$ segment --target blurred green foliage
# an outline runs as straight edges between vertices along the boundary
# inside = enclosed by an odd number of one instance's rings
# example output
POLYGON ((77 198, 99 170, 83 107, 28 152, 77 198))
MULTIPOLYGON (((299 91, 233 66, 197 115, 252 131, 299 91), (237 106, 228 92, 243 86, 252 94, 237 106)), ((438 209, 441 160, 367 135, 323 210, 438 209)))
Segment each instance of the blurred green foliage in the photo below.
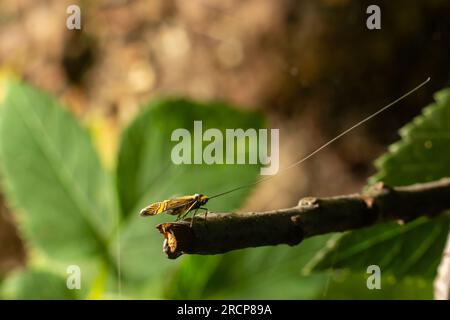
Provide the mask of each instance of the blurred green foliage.
POLYGON ((9 277, 2 287, 1 290, 2 297, 6 299, 37 299, 77 299, 77 290, 68 290, 64 279, 54 273, 43 270, 35 270, 31 269, 16 273, 9 277))
MULTIPOLYGON (((305 241, 297 247, 280 246, 248 249, 215 256, 183 256, 174 261, 168 260, 162 252, 162 238, 154 227, 169 218, 165 214, 146 220, 138 216, 139 209, 152 202, 178 195, 198 193, 215 194, 244 183, 254 182, 259 173, 258 165, 173 165, 170 159, 172 131, 178 127, 192 130, 193 120, 203 120, 203 128, 264 128, 264 120, 257 113, 240 111, 220 103, 202 104, 182 99, 162 100, 147 106, 123 132, 115 168, 109 171, 102 167, 87 132, 74 117, 49 96, 24 84, 14 82, 9 85, 4 105, 0 112, 0 148, 2 185, 10 206, 14 209, 20 230, 27 243, 29 257, 26 269, 12 273, 2 284, 0 292, 5 299, 59 298, 65 299, 122 298, 262 298, 285 299, 335 298, 431 298, 431 284, 448 230, 448 219, 420 220, 405 226, 382 225, 345 234, 320 236, 305 241), (371 264, 380 264, 383 274, 383 290, 367 290, 365 269, 371 264), (68 265, 79 265, 82 272, 81 290, 67 290, 66 284, 68 265)), ((423 181, 450 175, 445 163, 450 145, 448 137, 450 118, 449 90, 437 94, 437 103, 425 109, 424 114, 402 130, 402 141, 392 147, 389 153, 378 162, 379 174, 374 178, 394 185, 423 181)), ((215 199, 207 204, 210 210, 232 210, 241 206, 249 190, 242 190, 231 195, 215 199)))

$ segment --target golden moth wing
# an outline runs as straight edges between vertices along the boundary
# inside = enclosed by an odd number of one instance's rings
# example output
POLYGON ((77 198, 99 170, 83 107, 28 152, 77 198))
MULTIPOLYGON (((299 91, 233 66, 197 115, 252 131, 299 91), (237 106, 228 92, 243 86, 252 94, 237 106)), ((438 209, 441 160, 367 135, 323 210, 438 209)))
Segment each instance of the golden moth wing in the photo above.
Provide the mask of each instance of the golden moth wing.
POLYGON ((164 205, 164 202, 157 202, 149 205, 141 210, 140 213, 141 216, 152 216, 162 212, 161 209, 164 205))
POLYGON ((186 206, 193 203, 195 200, 196 199, 192 196, 186 196, 184 197, 179 197, 167 200, 164 202, 167 202, 166 210, 173 209, 180 207, 186 206))
POLYGON ((141 210, 140 215, 143 216, 151 216, 159 214, 164 212, 168 214, 175 215, 179 215, 184 213, 188 210, 194 209, 196 201, 195 196, 183 196, 174 198, 160 202, 153 203, 141 210))
POLYGON ((164 211, 169 214, 174 215, 178 215, 183 213, 190 207, 191 207, 196 200, 193 196, 186 196, 182 197, 178 197, 173 199, 167 200, 167 204, 164 211))

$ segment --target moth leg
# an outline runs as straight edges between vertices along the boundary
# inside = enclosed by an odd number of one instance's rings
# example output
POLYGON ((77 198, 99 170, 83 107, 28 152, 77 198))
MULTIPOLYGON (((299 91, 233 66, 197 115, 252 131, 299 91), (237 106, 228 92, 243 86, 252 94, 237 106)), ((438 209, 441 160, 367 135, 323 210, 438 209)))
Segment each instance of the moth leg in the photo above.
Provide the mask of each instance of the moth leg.
POLYGON ((187 211, 183 213, 180 213, 177 220, 175 221, 178 221, 183 219, 188 215, 190 211, 187 211))
POLYGON ((183 212, 182 212, 178 214, 175 221, 176 222, 182 219, 182 218, 184 214, 183 212))
POLYGON ((178 221, 180 219, 184 219, 190 212, 197 202, 198 201, 194 201, 192 205, 187 209, 185 213, 181 213, 179 216, 179 219, 175 221, 178 221))
POLYGON ((177 221, 182 220, 189 214, 190 210, 186 210, 188 211, 182 212, 177 216, 176 222, 177 221))
POLYGON ((198 207, 194 212, 191 218, 191 219, 190 227, 192 228, 193 223, 195 215, 196 215, 199 209, 198 207))
POLYGON ((204 207, 200 207, 199 209, 204 210, 205 214, 204 215, 204 221, 206 224, 207 216, 207 215, 209 211, 208 209, 204 207))
POLYGON ((204 210, 205 215, 204 217, 206 220, 207 215, 209 211, 208 209, 204 207, 200 207, 199 209, 204 210))

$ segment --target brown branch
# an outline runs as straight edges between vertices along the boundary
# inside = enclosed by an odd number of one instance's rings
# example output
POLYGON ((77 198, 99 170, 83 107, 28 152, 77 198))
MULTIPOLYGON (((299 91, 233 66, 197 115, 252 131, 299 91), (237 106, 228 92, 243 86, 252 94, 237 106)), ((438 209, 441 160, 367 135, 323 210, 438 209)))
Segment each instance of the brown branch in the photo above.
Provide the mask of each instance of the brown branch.
POLYGON ((364 227, 391 220, 396 220, 401 223, 406 223, 421 216, 435 216, 450 208, 450 177, 437 181, 401 187, 390 188, 380 183, 372 187, 369 191, 362 194, 357 194, 326 198, 303 198, 296 207, 285 209, 263 212, 233 213, 208 213, 206 221, 203 216, 196 216, 192 227, 190 218, 182 221, 161 224, 156 227, 164 236, 164 251, 170 259, 174 259, 183 254, 201 254, 206 255, 224 253, 229 251, 243 248, 282 244, 297 245, 304 239, 312 236, 334 232, 340 232, 364 227))

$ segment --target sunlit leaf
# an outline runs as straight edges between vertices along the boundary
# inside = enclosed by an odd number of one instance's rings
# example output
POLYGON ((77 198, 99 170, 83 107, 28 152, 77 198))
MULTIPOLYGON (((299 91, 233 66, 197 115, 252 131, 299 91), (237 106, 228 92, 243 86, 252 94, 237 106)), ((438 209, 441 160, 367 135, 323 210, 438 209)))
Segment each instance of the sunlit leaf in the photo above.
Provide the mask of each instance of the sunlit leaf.
POLYGON ((56 101, 40 91, 16 82, 9 83, 1 118, 0 137, 2 180, 9 204, 18 215, 19 226, 29 244, 38 248, 49 257, 72 264, 81 264, 84 259, 108 257, 107 244, 114 230, 116 210, 114 204, 113 185, 109 176, 102 168, 87 133, 70 113, 64 110, 56 101))

